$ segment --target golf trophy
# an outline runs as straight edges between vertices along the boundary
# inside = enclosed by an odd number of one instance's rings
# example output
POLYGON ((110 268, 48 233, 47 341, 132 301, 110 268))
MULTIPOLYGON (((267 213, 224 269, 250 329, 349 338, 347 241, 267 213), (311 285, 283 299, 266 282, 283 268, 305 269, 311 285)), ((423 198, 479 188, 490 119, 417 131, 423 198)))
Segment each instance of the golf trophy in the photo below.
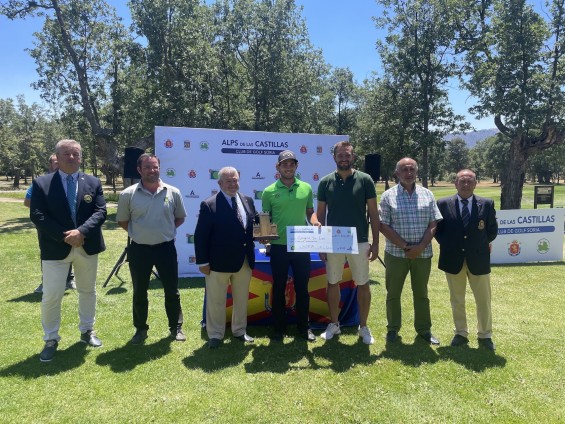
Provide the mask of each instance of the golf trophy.
POLYGON ((279 239, 277 225, 270 222, 270 217, 269 213, 264 213, 259 213, 259 223, 253 225, 253 238, 260 241, 267 240, 279 239))

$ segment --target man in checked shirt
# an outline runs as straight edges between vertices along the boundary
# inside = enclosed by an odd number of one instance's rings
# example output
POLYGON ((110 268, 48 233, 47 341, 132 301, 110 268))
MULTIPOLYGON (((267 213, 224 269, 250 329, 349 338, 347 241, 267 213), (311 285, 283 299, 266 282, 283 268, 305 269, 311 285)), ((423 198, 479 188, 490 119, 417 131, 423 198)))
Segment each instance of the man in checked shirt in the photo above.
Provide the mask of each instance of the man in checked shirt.
POLYGON ((395 173, 399 181, 397 185, 383 193, 380 204, 381 232, 386 238, 385 254, 386 280, 387 342, 393 343, 399 338, 398 333, 401 327, 401 296, 406 276, 410 271, 414 308, 414 327, 419 337, 430 344, 439 345, 439 341, 431 333, 431 320, 428 293, 428 282, 431 269, 432 246, 431 241, 434 236, 437 224, 442 218, 432 192, 416 184, 418 165, 414 159, 406 157, 397 162, 395 173))

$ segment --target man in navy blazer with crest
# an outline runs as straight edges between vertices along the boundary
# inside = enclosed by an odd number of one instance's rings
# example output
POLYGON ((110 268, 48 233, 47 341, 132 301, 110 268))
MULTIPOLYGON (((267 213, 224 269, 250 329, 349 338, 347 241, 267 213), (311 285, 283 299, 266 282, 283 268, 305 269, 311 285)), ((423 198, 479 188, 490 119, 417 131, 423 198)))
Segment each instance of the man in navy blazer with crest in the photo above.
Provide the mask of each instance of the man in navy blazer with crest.
POLYGON ((96 291, 95 286, 99 253, 105 250, 101 227, 106 218, 107 212, 100 181, 95 177, 79 172, 82 151, 79 143, 73 140, 60 140, 56 146, 56 153, 59 164, 59 171, 34 179, 30 210, 30 217, 38 230, 43 273, 42 318, 45 346, 39 357, 42 362, 47 362, 53 359, 60 339, 61 304, 65 290, 65 283, 70 263, 74 267, 78 297, 80 341, 94 347, 103 345, 93 330, 95 319, 96 291))
POLYGON ((233 305, 231 327, 233 336, 244 342, 253 342, 253 338, 246 334, 247 318, 247 305, 250 280, 255 261, 253 234, 253 225, 256 215, 253 199, 239 193, 239 173, 234 167, 224 167, 219 172, 219 184, 221 191, 202 202, 194 235, 195 243, 196 264, 205 276, 206 284, 206 328, 209 339, 209 348, 218 348, 224 336, 226 323, 226 300, 228 284, 231 284, 233 305))
POLYGON ((473 195, 477 183, 475 173, 467 168, 457 172, 455 184, 457 191, 456 195, 440 199, 437 203, 443 218, 437 226, 435 237, 440 246, 440 253, 438 267, 445 272, 450 292, 450 298, 455 328, 455 335, 451 343, 452 346, 466 345, 468 341, 468 331, 465 308, 465 296, 467 279, 473 292, 477 309, 477 330, 479 345, 491 350, 496 349, 492 339, 491 293, 490 278, 490 244, 497 236, 498 227, 493 200, 473 195))

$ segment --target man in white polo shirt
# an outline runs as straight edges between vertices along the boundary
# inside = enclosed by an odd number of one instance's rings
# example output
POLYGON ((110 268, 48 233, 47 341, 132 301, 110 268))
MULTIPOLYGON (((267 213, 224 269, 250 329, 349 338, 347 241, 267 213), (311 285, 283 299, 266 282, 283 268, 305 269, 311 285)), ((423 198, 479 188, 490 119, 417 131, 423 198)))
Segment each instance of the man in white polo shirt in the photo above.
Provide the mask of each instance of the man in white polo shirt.
POLYGON ((121 192, 118 203, 117 218, 118 224, 127 231, 131 242, 128 248, 128 259, 133 286, 133 323, 137 331, 131 340, 131 344, 142 344, 147 337, 148 296, 148 289, 152 268, 156 268, 163 285, 165 297, 165 306, 171 337, 175 341, 185 341, 186 338, 182 331, 183 318, 178 287, 178 267, 176 247, 174 243, 176 230, 184 221, 186 214, 180 191, 173 186, 163 183, 160 179, 160 163, 158 158, 151 154, 142 154, 138 159, 137 168, 142 180, 121 192))

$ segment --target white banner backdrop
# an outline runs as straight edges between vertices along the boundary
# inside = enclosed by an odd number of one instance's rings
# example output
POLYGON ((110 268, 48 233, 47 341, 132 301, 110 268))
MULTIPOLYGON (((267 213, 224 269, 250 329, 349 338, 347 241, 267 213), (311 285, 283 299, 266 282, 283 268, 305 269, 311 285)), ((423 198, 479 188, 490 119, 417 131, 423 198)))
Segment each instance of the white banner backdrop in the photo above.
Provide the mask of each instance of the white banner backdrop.
POLYGON ((201 202, 219 190, 217 182, 218 172, 223 166, 233 166, 240 171, 240 192, 254 198, 256 209, 261 211, 261 195, 263 190, 278 178, 275 166, 279 152, 289 149, 296 153, 299 161, 298 173, 301 180, 311 184, 316 198, 318 182, 321 178, 336 169, 332 154, 332 146, 339 141, 349 140, 349 136, 341 135, 324 135, 289 133, 278 133, 171 127, 155 127, 155 152, 161 163, 161 177, 163 181, 179 188, 182 194, 187 212, 185 223, 177 229, 176 245, 178 254, 180 275, 201 275, 195 265, 194 246, 194 232, 201 202))
POLYGON ((558 261, 563 260, 564 216, 565 209, 559 208, 551 209, 535 209, 505 210, 497 211, 497 218, 499 226, 497 238, 492 243, 491 263, 518 263, 540 261, 558 261))

